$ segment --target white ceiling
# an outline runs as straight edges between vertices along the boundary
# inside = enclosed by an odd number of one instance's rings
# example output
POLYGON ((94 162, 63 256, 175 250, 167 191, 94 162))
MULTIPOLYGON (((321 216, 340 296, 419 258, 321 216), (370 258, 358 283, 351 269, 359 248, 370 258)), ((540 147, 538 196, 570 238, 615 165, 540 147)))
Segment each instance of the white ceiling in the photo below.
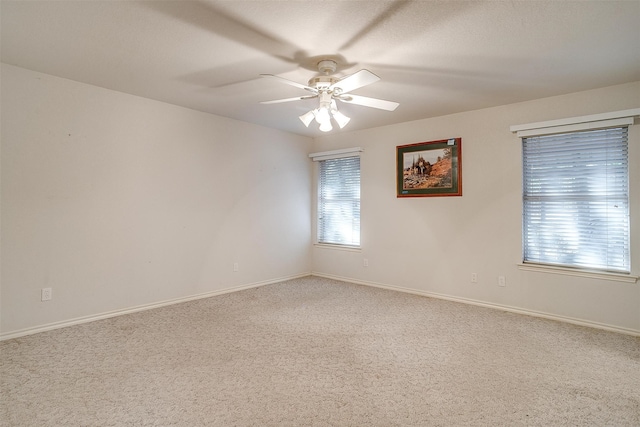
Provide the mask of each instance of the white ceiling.
POLYGON ((340 103, 340 110, 353 118, 343 131, 362 129, 539 98, 640 80, 640 1, 317 1, 30 1, 1 1, 1 62, 81 82, 304 135, 317 136, 321 134, 313 123, 308 130, 297 117, 316 106, 315 99, 263 106, 259 101, 307 95, 303 90, 258 76, 262 73, 273 74, 305 84, 316 72, 317 60, 329 57, 338 61, 338 75, 347 75, 365 67, 383 79, 352 93, 400 102, 400 106, 393 112, 340 103))

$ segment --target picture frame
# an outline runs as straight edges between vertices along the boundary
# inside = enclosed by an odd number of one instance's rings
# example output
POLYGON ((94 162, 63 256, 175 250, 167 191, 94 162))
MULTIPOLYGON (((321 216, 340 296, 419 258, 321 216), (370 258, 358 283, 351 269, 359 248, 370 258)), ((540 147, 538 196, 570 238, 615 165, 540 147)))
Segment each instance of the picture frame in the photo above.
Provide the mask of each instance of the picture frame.
POLYGON ((462 138, 451 138, 447 139, 396 146, 397 198, 413 197, 462 196, 462 138))

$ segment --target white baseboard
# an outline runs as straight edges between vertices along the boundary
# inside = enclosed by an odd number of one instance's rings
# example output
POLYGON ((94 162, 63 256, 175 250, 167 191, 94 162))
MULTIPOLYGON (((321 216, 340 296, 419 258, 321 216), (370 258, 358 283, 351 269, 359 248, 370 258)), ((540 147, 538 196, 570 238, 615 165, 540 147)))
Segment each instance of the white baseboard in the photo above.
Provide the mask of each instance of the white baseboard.
POLYGON ((590 327, 640 337, 640 330, 620 327, 591 321, 552 314, 538 311, 492 303, 465 298, 407 288, 379 283, 326 274, 312 271, 310 275, 362 285, 380 288, 407 293, 434 298, 489 308, 520 314, 543 318, 577 325, 590 327))
POLYGON ((0 334, 0 341, 16 338, 65 327, 147 310, 239 291, 299 278, 311 275, 357 284, 407 293, 457 302, 542 318, 621 333, 634 336, 640 336, 640 331, 611 325, 531 310, 453 296, 374 282, 366 281, 316 272, 311 272, 253 283, 230 288, 173 299, 87 316, 72 319, 0 334))
POLYGON ((0 341, 16 338, 61 328, 105 319, 137 312, 158 308, 165 306, 201 299, 244 290, 308 276, 312 273, 307 272, 296 275, 263 281, 204 293, 168 300, 122 309, 66 320, 4 333, 0 334, 0 341))

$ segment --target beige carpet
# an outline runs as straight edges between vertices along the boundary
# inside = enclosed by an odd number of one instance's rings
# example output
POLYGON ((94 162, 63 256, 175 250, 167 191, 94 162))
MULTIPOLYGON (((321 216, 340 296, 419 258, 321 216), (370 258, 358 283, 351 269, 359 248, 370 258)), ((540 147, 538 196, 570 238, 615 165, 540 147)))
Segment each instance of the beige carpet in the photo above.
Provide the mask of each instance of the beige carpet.
POLYGON ((263 287, 0 342, 0 414, 2 426, 560 426, 640 426, 640 338, 499 311, 313 277, 263 287))

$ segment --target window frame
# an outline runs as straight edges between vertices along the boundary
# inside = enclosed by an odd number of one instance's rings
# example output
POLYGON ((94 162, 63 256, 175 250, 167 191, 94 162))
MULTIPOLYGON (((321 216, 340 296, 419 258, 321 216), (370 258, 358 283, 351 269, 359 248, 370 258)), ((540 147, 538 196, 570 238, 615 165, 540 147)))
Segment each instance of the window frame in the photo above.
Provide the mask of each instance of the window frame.
MULTIPOLYGON (((632 197, 633 191, 636 191, 633 176, 631 154, 637 147, 631 147, 633 141, 637 139, 637 132, 632 129, 636 118, 640 116, 640 108, 569 118, 511 126, 510 131, 517 134, 521 149, 523 145, 522 138, 560 133, 564 133, 613 127, 628 126, 629 137, 627 141, 628 153, 628 167, 627 174, 629 182, 629 218, 630 222, 629 237, 629 248, 631 252, 629 272, 615 272, 591 269, 579 266, 569 267, 525 261, 517 262, 517 267, 521 270, 581 277, 594 278, 611 281, 634 283, 638 281, 637 269, 638 265, 634 263, 633 254, 638 245, 634 238, 633 227, 637 225, 637 219, 631 214, 635 203, 632 197)), ((523 235, 521 256, 524 260, 524 236, 523 235)), ((521 161, 524 161, 524 153, 521 153, 521 161)), ((520 232, 524 232, 523 225, 520 232)), ((520 195, 524 195, 524 189, 520 195)), ((524 204, 521 205, 524 211, 524 204)))
MULTIPOLYGON (((362 167, 361 163, 362 157, 360 154, 364 151, 361 147, 350 148, 323 152, 312 153, 308 155, 316 165, 314 169, 314 192, 315 196, 313 199, 313 224, 312 229, 314 245, 326 248, 354 251, 360 251, 362 242, 361 239, 361 227, 359 227, 359 244, 336 243, 332 242, 320 241, 319 237, 320 219, 320 162, 328 160, 337 160, 343 158, 347 158, 360 157, 360 162, 359 166, 360 172, 360 190, 361 188, 361 175, 362 167)), ((359 210, 359 216, 361 216, 361 204, 359 210)))

